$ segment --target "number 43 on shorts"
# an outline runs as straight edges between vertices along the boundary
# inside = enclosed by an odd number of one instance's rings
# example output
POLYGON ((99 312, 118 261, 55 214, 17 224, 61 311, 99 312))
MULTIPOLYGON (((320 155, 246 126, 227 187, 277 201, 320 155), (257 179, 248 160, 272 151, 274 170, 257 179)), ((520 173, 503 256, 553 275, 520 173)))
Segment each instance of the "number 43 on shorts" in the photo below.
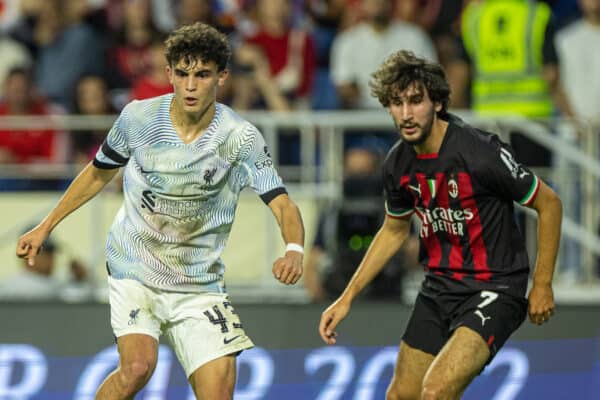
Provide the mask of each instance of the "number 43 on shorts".
POLYGON ((230 314, 230 316, 235 318, 238 321, 231 321, 231 325, 233 329, 238 329, 243 327, 238 318, 237 315, 230 302, 226 301, 222 303, 223 311, 220 308, 218 304, 214 305, 212 308, 205 311, 203 313, 213 325, 220 325, 222 333, 228 333, 230 330, 228 324, 229 322, 225 314, 230 314))

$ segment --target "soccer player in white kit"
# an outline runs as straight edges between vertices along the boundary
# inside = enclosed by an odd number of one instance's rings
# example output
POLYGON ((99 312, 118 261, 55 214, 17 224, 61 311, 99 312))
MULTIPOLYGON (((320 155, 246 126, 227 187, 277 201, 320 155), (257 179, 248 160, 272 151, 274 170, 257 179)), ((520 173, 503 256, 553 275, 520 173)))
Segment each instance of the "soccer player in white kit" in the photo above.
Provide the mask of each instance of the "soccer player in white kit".
POLYGON ((220 258, 231 229, 240 192, 249 185, 272 210, 287 245, 285 255, 274 262, 274 277, 284 284, 296 284, 302 273, 304 230, 299 210, 288 196, 282 181, 275 169, 263 137, 255 127, 226 106, 216 102, 216 92, 228 76, 227 65, 231 51, 226 37, 208 25, 197 23, 174 30, 166 41, 167 71, 175 93, 140 101, 133 101, 123 109, 93 161, 77 176, 56 206, 39 225, 18 240, 17 255, 27 259, 32 264, 44 241, 59 222, 94 196, 114 177, 120 167, 124 167, 123 185, 124 203, 116 216, 107 239, 107 258, 111 322, 120 355, 119 367, 100 385, 96 399, 131 399, 148 382, 156 365, 159 335, 165 334, 170 340, 198 399, 232 399, 236 374, 235 355, 253 346, 227 296, 223 280, 224 266, 220 258))

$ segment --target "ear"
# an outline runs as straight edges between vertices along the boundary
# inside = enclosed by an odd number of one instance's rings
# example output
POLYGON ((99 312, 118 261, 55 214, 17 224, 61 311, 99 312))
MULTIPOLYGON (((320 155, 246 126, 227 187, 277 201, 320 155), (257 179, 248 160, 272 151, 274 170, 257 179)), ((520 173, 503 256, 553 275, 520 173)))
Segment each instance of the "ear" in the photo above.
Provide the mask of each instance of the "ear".
POLYGON ((218 86, 223 86, 229 75, 229 71, 230 70, 226 69, 220 72, 219 71, 218 83, 217 81, 218 86))
POLYGON ((173 71, 169 64, 165 68, 166 73, 168 77, 170 84, 173 85, 173 71))
POLYGON ((435 102, 434 104, 434 108, 436 112, 436 113, 441 111, 442 107, 442 104, 439 102, 435 102))

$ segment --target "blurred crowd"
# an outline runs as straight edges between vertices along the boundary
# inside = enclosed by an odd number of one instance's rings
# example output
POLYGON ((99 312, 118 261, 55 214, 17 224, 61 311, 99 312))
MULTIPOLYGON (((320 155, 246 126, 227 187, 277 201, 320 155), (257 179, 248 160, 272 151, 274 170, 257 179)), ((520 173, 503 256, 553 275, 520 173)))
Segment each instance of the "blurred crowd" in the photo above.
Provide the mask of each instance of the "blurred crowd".
MULTIPOLYGON (((598 75, 600 0, 557 0, 545 2, 517 0, 271 0, 0 0, 0 115, 42 115, 62 113, 81 115, 116 114, 128 101, 160 95, 172 91, 165 72, 164 36, 175 27, 195 21, 210 23, 229 35, 234 49, 230 79, 219 95, 219 100, 241 111, 259 109, 282 111, 303 109, 320 110, 378 108, 378 102, 370 96, 368 84, 370 74, 390 52, 403 48, 442 63, 447 71, 453 92, 451 107, 496 112, 498 98, 512 111, 531 117, 548 117, 558 112, 564 115, 595 119, 600 105, 598 75), (522 87, 507 86, 505 91, 513 97, 507 102, 505 92, 490 100, 491 90, 502 83, 487 81, 492 74, 503 74, 514 81, 521 79, 522 87), (483 8, 494 8, 494 4, 522 3, 535 12, 520 15, 516 8, 506 11, 491 10, 486 18, 483 8), (519 42, 519 32, 531 26, 531 32, 524 32, 531 43, 506 47, 501 35, 519 42), (525 106, 519 96, 533 100, 533 105, 525 106), (522 58, 532 65, 518 66, 522 58), (493 62, 499 56, 509 62, 493 62)), ((68 133, 48 130, 11 131, 0 126, 0 163, 71 162, 83 163, 93 157, 106 132, 100 131, 68 133)))

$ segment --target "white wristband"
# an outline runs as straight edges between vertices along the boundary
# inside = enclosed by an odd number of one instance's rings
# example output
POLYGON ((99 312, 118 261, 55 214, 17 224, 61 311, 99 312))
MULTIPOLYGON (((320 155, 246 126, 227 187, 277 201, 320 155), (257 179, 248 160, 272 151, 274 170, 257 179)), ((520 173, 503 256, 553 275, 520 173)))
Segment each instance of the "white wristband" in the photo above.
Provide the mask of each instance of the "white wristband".
POLYGON ((286 252, 289 251, 293 251, 298 252, 302 254, 304 254, 303 246, 300 245, 295 243, 288 243, 286 246, 286 252))

